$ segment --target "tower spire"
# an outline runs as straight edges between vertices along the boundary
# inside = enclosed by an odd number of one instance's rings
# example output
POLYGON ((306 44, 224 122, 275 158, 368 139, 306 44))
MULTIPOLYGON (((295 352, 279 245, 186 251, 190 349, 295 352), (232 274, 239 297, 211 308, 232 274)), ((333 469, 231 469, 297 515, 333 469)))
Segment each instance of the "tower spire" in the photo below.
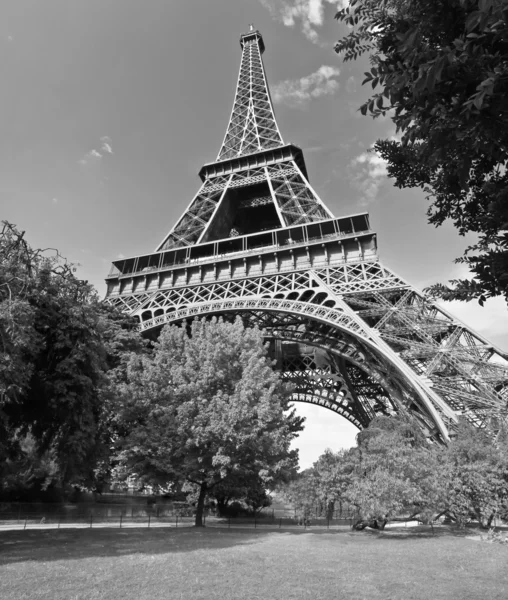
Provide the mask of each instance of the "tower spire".
POLYGON ((199 174, 203 184, 183 215, 155 250, 160 251, 207 242, 214 240, 282 228, 287 226, 320 221, 334 217, 309 184, 302 150, 296 146, 284 143, 275 119, 261 56, 265 48, 261 33, 252 26, 252 30, 241 35, 242 58, 233 107, 225 137, 216 161, 203 166, 199 174))
POLYGON ((275 117, 266 79, 262 57, 265 47, 261 34, 250 23, 249 32, 241 35, 240 42, 242 49, 242 55, 234 102, 227 130, 220 150, 217 159, 219 161, 274 148, 284 145, 275 117))

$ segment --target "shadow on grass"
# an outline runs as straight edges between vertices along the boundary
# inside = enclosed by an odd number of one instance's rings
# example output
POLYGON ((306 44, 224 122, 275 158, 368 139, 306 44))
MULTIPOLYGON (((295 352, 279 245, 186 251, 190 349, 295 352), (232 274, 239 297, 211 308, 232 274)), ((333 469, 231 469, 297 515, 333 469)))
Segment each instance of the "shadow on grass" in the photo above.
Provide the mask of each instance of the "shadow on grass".
POLYGON ((375 538, 385 541, 401 542, 417 538, 465 537, 481 532, 470 527, 463 529, 447 527, 434 527, 434 534, 428 526, 407 528, 399 527, 383 531, 367 530, 358 532, 345 528, 337 530, 315 529, 274 530, 264 529, 232 529, 213 527, 198 529, 191 528, 173 529, 127 529, 123 530, 109 529, 73 529, 26 531, 7 531, 0 534, 0 564, 11 564, 19 562, 36 561, 42 562, 102 557, 118 557, 136 554, 145 554, 152 555, 191 552, 198 550, 217 550, 235 546, 255 543, 268 536, 308 535, 315 536, 338 536, 345 542, 353 542, 375 543, 375 538))
MULTIPOLYGON (((489 529, 482 529, 478 523, 473 523, 461 528, 455 525, 436 525, 433 529, 430 525, 412 526, 407 528, 402 525, 395 527, 391 527, 382 531, 371 529, 364 530, 365 534, 370 537, 377 537, 384 540, 398 542, 405 539, 409 540, 418 539, 432 539, 448 537, 463 538, 468 538, 478 536, 486 536, 489 529)), ((508 531, 508 527, 504 526, 498 527, 496 525, 495 530, 503 533, 508 531)))

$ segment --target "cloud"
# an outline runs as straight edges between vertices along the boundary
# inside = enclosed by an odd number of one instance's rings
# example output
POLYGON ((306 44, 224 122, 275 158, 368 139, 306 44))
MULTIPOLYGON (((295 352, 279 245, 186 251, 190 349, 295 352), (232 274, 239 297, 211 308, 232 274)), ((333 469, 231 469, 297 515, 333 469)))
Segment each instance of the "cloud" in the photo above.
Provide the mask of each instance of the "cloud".
POLYGON ((345 88, 346 86, 346 91, 351 94, 352 93, 356 92, 356 80, 354 76, 350 76, 347 80, 346 83, 345 88))
POLYGON ((95 149, 95 148, 86 153, 78 162, 82 166, 99 162, 106 154, 113 155, 112 144, 112 139, 108 136, 104 136, 100 138, 100 143, 99 150, 95 149))
POLYGON ((101 150, 103 153, 113 154, 113 151, 111 145, 111 138, 108 136, 104 136, 100 138, 101 144, 101 150))
POLYGON ((310 75, 294 80, 287 80, 280 82, 273 87, 273 98, 275 103, 283 103, 293 107, 303 107, 314 98, 318 98, 325 95, 333 95, 339 88, 339 83, 335 78, 340 74, 340 70, 336 67, 323 65, 315 72, 310 75))
POLYGON ((52 198, 52 202, 54 205, 58 204, 58 198, 54 197, 52 198))
POLYGON ((7 38, 8 43, 9 42, 12 42, 14 39, 15 38, 11 35, 10 34, 7 38))
POLYGON ((315 153, 322 152, 327 149, 325 147, 325 146, 318 145, 316 146, 310 146, 305 148, 305 152, 308 154, 309 153, 315 153))
POLYGON ((371 149, 359 155, 351 161, 350 166, 353 185, 362 193, 362 199, 361 201, 363 205, 368 205, 376 199, 379 189, 385 180, 388 174, 386 161, 376 153, 371 149))
POLYGON ((286 26, 293 27, 299 22, 303 33, 312 43, 318 43, 319 39, 319 35, 315 28, 322 27, 324 20, 325 5, 331 5, 338 10, 349 4, 349 0, 259 0, 262 5, 268 10, 273 18, 281 22, 286 26))

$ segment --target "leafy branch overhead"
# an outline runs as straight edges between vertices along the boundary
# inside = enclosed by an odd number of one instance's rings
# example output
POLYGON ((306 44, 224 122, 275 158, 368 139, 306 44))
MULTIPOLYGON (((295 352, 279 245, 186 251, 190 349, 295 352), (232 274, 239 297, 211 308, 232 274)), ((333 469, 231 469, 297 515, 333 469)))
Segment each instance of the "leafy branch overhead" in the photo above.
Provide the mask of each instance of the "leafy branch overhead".
POLYGON ((432 294, 449 299, 469 300, 475 297, 482 304, 488 297, 508 294, 508 102, 508 6, 504 0, 352 0, 350 5, 337 13, 336 19, 350 28, 349 32, 337 42, 335 49, 347 62, 368 54, 371 67, 365 74, 364 84, 370 84, 375 93, 360 107, 361 114, 375 116, 390 114, 402 140, 378 140, 374 149, 388 162, 388 172, 398 187, 421 187, 431 201, 428 212, 429 222, 437 226, 450 218, 460 234, 474 233, 478 238, 456 262, 467 264, 474 279, 452 281, 450 286, 437 285, 430 289, 432 294))

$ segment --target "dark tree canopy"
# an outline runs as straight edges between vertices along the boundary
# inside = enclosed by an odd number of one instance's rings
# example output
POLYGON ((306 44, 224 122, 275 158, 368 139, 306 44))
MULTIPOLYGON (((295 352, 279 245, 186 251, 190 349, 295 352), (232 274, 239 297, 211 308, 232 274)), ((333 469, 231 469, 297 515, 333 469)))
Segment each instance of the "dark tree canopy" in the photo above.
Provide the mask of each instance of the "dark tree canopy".
POLYGON ((379 140, 374 148, 388 163, 388 171, 398 187, 421 187, 432 201, 428 212, 429 222, 437 226, 450 218, 461 235, 471 232, 477 235, 477 241, 456 261, 466 264, 472 272, 472 279, 450 281, 451 286, 434 285, 430 292, 445 299, 469 300, 475 298, 482 304, 489 297, 501 295, 508 299, 508 104, 508 8, 505 0, 351 0, 350 5, 337 13, 336 18, 350 27, 350 32, 337 42, 335 49, 347 61, 368 53, 371 66, 363 83, 370 83, 375 92, 360 110, 373 116, 389 113, 401 136, 401 141, 379 140))
POLYGON ((140 336, 133 330, 129 320, 112 309, 101 304, 92 286, 74 275, 74 268, 54 250, 35 250, 27 243, 22 232, 9 223, 3 223, 0 233, 0 480, 2 476, 2 465, 9 472, 12 480, 13 465, 28 463, 35 465, 42 460, 57 466, 52 471, 52 478, 61 485, 68 483, 93 487, 96 465, 107 452, 109 441, 104 425, 108 407, 104 393, 108 383, 107 372, 119 366, 121 353, 141 344, 140 336))
POLYGON ((241 509, 246 512, 256 515, 256 513, 262 509, 271 505, 271 498, 267 490, 267 486, 257 473, 249 472, 244 472, 235 477, 231 476, 226 479, 222 482, 214 486, 209 495, 216 501, 218 513, 222 516, 227 516, 241 509))

